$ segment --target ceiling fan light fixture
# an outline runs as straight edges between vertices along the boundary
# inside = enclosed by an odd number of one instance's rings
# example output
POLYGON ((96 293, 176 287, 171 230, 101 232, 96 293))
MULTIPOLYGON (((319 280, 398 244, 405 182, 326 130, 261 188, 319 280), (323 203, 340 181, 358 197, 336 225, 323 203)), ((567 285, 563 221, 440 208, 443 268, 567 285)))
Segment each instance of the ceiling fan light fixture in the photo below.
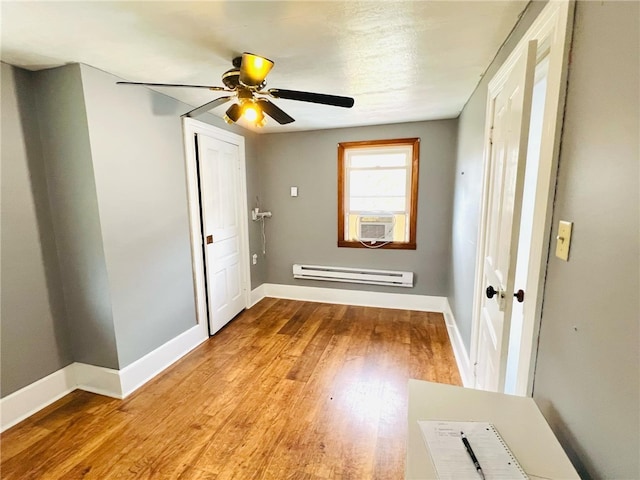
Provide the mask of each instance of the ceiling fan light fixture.
POLYGON ((231 124, 235 123, 242 115, 242 111, 241 106, 234 102, 227 110, 223 118, 226 123, 231 124))
POLYGON ((245 120, 254 125, 259 126, 263 126, 265 122, 265 118, 264 114, 261 109, 256 103, 251 101, 243 102, 242 109, 242 115, 245 120))
POLYGON ((265 78, 272 68, 274 64, 271 60, 265 58, 257 55, 244 52, 242 56, 240 72, 240 79, 241 83, 249 87, 259 87, 264 83, 265 78))

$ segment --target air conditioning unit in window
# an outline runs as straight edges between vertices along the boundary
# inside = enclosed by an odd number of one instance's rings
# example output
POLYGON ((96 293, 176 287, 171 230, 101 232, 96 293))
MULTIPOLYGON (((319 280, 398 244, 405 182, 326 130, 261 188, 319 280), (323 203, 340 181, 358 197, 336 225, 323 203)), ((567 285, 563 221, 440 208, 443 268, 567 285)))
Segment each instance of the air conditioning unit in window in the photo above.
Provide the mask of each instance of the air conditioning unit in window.
POLYGON ((373 214, 371 215, 362 215, 358 216, 357 224, 358 240, 366 242, 371 242, 375 241, 388 242, 393 241, 393 233, 395 220, 393 215, 373 214))

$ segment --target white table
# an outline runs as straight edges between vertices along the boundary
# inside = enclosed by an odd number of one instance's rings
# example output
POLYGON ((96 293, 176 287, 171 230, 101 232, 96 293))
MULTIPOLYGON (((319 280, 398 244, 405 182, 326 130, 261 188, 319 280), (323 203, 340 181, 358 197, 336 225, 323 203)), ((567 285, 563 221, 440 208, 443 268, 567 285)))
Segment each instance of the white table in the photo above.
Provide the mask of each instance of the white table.
POLYGON ((580 479, 578 475, 552 431, 532 398, 515 396, 417 380, 409 380, 408 427, 408 436, 405 480, 437 479, 437 476, 417 421, 422 420, 476 421, 493 423, 525 471, 531 479, 580 479))

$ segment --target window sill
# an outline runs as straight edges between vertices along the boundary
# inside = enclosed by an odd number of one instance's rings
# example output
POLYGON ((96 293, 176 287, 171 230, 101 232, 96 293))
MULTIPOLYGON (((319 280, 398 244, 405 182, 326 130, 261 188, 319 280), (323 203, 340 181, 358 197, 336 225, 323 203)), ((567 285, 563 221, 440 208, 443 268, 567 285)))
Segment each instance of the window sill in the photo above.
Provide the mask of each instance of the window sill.
POLYGON ((391 242, 383 245, 377 244, 371 245, 365 241, 366 245, 363 245, 361 242, 355 241, 338 240, 338 247, 355 248, 380 249, 391 249, 412 250, 416 250, 416 243, 391 242))

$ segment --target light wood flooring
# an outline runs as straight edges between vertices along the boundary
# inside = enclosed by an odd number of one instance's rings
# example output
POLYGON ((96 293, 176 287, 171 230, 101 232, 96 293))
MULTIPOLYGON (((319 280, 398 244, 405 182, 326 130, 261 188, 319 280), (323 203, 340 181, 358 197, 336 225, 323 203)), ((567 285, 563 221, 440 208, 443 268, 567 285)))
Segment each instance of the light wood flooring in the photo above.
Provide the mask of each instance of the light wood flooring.
POLYGON ((126 399, 118 400, 77 390, 0 435, 1 479, 193 479, 356 480, 403 479, 406 447, 407 379, 414 378, 460 385, 460 378, 441 314, 398 310, 313 303, 268 298, 238 316, 220 332, 126 399))

